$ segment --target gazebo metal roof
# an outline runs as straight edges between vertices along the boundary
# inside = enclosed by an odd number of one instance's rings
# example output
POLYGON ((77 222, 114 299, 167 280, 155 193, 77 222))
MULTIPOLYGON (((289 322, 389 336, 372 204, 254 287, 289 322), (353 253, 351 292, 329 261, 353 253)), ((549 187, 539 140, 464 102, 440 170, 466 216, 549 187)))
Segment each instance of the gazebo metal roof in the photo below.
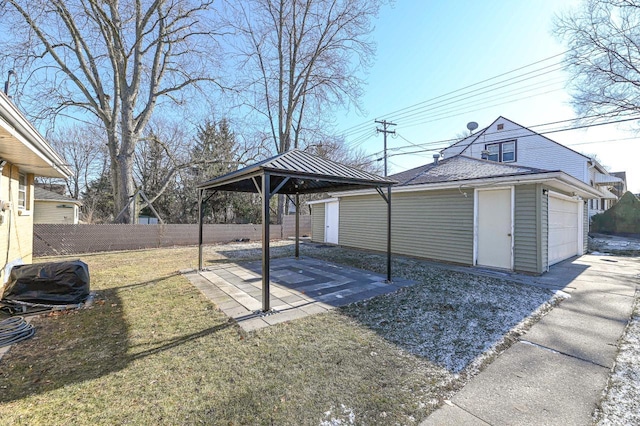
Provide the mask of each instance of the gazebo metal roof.
POLYGON ((203 214, 202 203, 207 201, 204 193, 215 191, 252 192, 261 194, 262 199, 262 239, 263 249, 262 272, 262 288, 263 310, 269 311, 269 199, 276 194, 295 195, 296 213, 296 259, 299 255, 299 194, 304 194, 367 188, 375 188, 387 204, 387 280, 391 282, 390 242, 391 236, 391 187, 396 181, 313 155, 297 148, 236 171, 223 175, 197 185, 199 197, 199 270, 203 268, 202 246, 203 242, 203 214), (387 195, 381 190, 387 187, 387 195), (265 192, 262 188, 269 188, 265 192))
POLYGON ((314 155, 298 149, 294 149, 238 170, 199 184, 197 188, 207 190, 211 189, 240 192, 260 192, 254 183, 254 179, 266 172, 272 176, 270 184, 271 191, 278 188, 277 193, 286 194, 305 194, 340 190, 359 189, 363 187, 378 187, 396 184, 394 180, 386 178, 314 155))

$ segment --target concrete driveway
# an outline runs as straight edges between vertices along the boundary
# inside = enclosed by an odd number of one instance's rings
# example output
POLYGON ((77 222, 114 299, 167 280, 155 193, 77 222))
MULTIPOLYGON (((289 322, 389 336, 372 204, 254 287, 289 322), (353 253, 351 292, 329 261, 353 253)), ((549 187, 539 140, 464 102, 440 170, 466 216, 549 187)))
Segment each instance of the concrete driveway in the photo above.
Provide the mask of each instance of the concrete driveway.
POLYGON ((640 283, 640 258, 590 255, 586 255, 577 259, 566 261, 552 267, 550 272, 540 277, 527 278, 532 284, 560 288, 571 296, 533 326, 520 340, 503 353, 483 371, 475 377, 449 401, 424 421, 421 425, 476 425, 480 424, 501 425, 529 425, 533 424, 558 425, 586 425, 592 423, 592 414, 605 388, 616 357, 618 343, 631 316, 636 290, 640 283))

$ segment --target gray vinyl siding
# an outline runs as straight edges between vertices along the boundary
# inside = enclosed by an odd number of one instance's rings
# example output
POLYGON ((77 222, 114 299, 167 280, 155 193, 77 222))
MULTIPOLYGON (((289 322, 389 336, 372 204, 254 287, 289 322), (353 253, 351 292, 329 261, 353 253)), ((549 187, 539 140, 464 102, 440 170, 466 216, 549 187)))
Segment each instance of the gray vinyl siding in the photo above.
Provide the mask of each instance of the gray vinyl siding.
POLYGON ((317 204, 312 204, 311 207, 312 222, 311 239, 314 242, 324 242, 325 238, 324 232, 325 230, 325 203, 319 203, 317 204))
POLYGON ((533 184, 531 185, 521 185, 515 186, 514 233, 514 270, 519 271, 537 273, 543 272, 540 257, 541 240, 539 231, 540 213, 540 195, 542 191, 539 185, 533 184))
MULTIPOLYGON (((392 253, 463 264, 473 265, 473 191, 466 191, 467 195, 455 190, 447 191, 428 191, 392 194, 392 253)), ((379 195, 341 197, 340 202, 340 219, 339 241, 341 245, 381 251, 386 251, 386 204, 379 195)))

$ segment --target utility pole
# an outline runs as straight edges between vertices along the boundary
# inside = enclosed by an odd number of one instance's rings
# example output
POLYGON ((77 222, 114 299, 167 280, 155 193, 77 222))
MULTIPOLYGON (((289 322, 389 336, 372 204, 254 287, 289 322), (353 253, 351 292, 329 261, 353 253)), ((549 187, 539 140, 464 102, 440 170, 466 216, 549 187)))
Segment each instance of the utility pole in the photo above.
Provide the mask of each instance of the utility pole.
POLYGON ((387 177, 387 134, 395 134, 395 130, 388 130, 388 126, 396 126, 396 124, 385 120, 375 120, 375 123, 383 125, 383 129, 376 128, 377 133, 384 133, 384 176, 387 177))

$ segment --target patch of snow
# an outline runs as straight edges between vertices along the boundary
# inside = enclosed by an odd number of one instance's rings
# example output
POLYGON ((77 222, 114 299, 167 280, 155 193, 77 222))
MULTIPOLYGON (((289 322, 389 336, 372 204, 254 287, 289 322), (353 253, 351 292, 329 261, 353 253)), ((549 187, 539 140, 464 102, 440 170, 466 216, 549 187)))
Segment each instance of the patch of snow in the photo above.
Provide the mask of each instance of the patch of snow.
MULTIPOLYGON (((505 344, 506 335, 516 337, 524 332, 532 321, 566 296, 541 288, 517 284, 494 277, 477 276, 460 272, 424 270, 415 277, 407 276, 420 282, 416 285, 370 300, 365 304, 359 303, 345 307, 344 311, 410 353, 427 358, 436 365, 446 368, 453 375, 462 372, 473 374, 505 344)), ((417 272, 418 268, 408 268, 417 272)))
POLYGON ((640 425, 640 370, 638 366, 640 362, 640 301, 636 293, 636 303, 634 313, 619 346, 619 353, 604 396, 599 408, 594 415, 599 426, 618 425, 640 425))
POLYGON ((337 407, 332 407, 329 411, 325 412, 325 419, 321 420, 320 426, 334 426, 351 425, 355 424, 356 417, 353 409, 347 407, 341 403, 339 412, 332 416, 333 411, 335 411, 337 407))
POLYGON ((555 290, 554 292, 555 296, 560 297, 558 298, 566 299, 571 298, 571 295, 561 290, 555 290))

